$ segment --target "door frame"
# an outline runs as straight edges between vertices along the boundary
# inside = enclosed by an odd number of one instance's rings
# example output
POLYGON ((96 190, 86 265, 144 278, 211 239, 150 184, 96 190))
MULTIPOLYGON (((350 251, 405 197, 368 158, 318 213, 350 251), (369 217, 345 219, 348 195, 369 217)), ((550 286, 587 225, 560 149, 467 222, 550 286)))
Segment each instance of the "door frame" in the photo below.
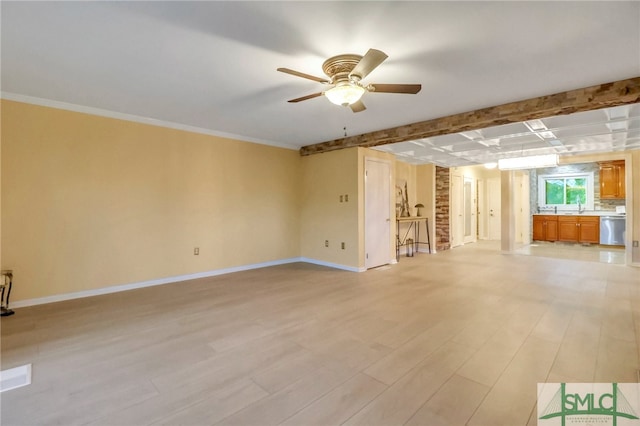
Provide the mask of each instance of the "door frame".
POLYGON ((387 220, 389 236, 388 240, 389 241, 386 260, 384 264, 396 263, 395 252, 395 227, 393 226, 395 221, 395 209, 392 208, 394 200, 393 195, 394 186, 392 181, 393 177, 393 165, 390 160, 366 156, 364 157, 363 178, 364 191, 363 204, 363 250, 364 266, 365 270, 383 265, 371 265, 367 256, 368 250, 367 242, 371 240, 371 236, 368 233, 368 210, 367 206, 368 192, 369 188, 367 184, 367 171, 369 163, 380 163, 385 164, 388 168, 388 180, 389 188, 387 196, 387 220))

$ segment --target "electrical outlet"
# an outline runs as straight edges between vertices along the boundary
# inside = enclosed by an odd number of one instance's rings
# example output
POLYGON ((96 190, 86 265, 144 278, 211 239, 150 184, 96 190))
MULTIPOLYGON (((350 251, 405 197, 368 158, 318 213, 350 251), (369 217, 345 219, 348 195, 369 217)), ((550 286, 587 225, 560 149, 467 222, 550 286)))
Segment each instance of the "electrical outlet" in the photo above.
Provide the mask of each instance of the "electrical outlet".
POLYGON ((345 202, 348 202, 349 201, 349 197, 348 194, 345 194, 344 198, 345 196, 345 202))
POLYGON ((345 250, 343 249, 345 249, 345 244, 343 241, 341 244, 341 249, 345 250))
POLYGON ((194 249, 194 255, 199 255, 199 249, 200 248, 196 247, 194 249))
POLYGON ((329 247, 329 241, 327 240, 325 240, 325 247, 329 247))
POLYGON ((638 248, 639 246, 639 241, 636 240, 635 242, 634 240, 632 245, 634 248, 638 248))
POLYGON ((343 201, 343 195, 340 195, 339 198, 339 202, 342 203, 343 201))

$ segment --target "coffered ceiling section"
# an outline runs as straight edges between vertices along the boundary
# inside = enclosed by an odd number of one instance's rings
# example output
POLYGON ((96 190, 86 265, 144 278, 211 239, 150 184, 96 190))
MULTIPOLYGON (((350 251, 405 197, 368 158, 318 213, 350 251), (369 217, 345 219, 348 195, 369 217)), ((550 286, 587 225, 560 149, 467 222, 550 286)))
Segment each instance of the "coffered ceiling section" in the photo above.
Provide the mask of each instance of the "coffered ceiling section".
POLYGON ((374 147, 374 149, 395 154, 400 160, 413 164, 433 163, 445 167, 451 167, 489 163, 505 158, 556 153, 562 156, 591 153, 611 152, 640 149, 640 103, 559 116, 532 120, 470 131, 374 147))

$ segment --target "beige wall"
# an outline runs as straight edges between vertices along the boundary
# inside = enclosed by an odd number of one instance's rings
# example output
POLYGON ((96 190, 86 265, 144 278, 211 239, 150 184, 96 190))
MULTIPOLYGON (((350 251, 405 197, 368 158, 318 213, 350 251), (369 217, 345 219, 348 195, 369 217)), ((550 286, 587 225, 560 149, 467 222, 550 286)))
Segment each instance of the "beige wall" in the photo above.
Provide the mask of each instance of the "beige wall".
MULTIPOLYGON (((416 176, 417 179, 416 184, 416 203, 422 203, 425 207, 420 209, 421 216, 424 216, 428 218, 429 230, 432 251, 435 248, 434 231, 435 219, 435 164, 417 165, 416 176)), ((421 245, 420 250, 425 250, 428 248, 421 245)), ((420 239, 426 241, 425 237, 420 239)))
MULTIPOLYGON (((631 241, 640 241, 640 150, 636 150, 631 152, 627 161, 627 168, 630 163, 631 174, 626 176, 630 176, 631 184, 633 188, 631 201, 633 213, 633 221, 631 237, 631 241)), ((637 265, 640 265, 640 247, 632 247, 632 262, 637 265)), ((627 182, 627 189, 629 186, 629 182, 627 182)))
MULTIPOLYGON (((2 237, 2 138, 2 121, 0 118, 0 269, 4 269, 2 261, 2 243, 1 245, 2 237)), ((2 106, 4 102, 0 101, 0 117, 2 117, 2 106)))
MULTIPOLYGON (((321 263, 342 267, 352 270, 363 270, 365 266, 365 235, 364 220, 365 201, 364 168, 366 158, 372 158, 388 160, 391 166, 392 182, 395 182, 396 164, 394 155, 366 148, 350 148, 302 158, 301 254, 303 258, 321 263), (344 202, 344 195, 349 195, 349 202, 344 202), (345 250, 341 248, 341 242, 345 242, 345 250), (324 242, 329 240, 329 247, 325 247, 324 242), (340 195, 343 195, 343 203, 340 202, 340 195)), ((392 220, 390 224, 390 259, 395 258, 395 228, 392 220)), ((391 204, 395 203, 395 197, 391 194, 391 204)))
POLYGON ((357 269, 360 265, 359 258, 359 185, 358 181, 359 165, 358 148, 353 148, 302 157, 302 206, 300 218, 301 224, 300 240, 302 257, 329 264, 357 269), (341 248, 341 242, 345 242, 345 249, 341 248), (345 201, 344 195, 348 195, 349 200, 345 201), (329 247, 324 247, 327 240, 329 247), (339 202, 342 194, 343 201, 339 202))
MULTIPOLYGON (((417 166, 400 161, 396 161, 395 172, 396 170, 395 180, 395 184, 404 180, 407 184, 407 189, 408 201, 411 215, 415 215, 415 210, 414 206, 418 203, 417 198, 417 166)), ((404 187, 399 189, 404 190, 404 187)))
MULTIPOLYGON (((0 104, 2 132, 0 166, 0 267, 14 269, 16 276, 13 301, 38 298, 301 257, 354 269, 364 268, 364 157, 388 158, 392 165, 392 182, 402 178, 408 182, 410 206, 422 201, 427 215, 433 214, 435 175, 433 165, 415 166, 395 160, 392 155, 364 148, 354 148, 301 158, 295 151, 3 100, 0 104), (349 202, 339 203, 339 196, 349 195, 349 202), (194 247, 200 247, 200 256, 193 256, 194 247)), ((577 161, 626 158, 633 190, 628 197, 628 211, 632 212, 631 240, 640 240, 640 151, 574 158, 577 161)), ((640 263, 640 249, 633 249, 633 260, 640 263)))
POLYGON ((292 258, 300 257, 300 158, 298 152, 204 135, 3 100, 2 108, 2 268, 13 268, 16 276, 12 301, 29 299, 292 258), (200 247, 200 256, 193 256, 194 247, 200 247))
MULTIPOLYGON (((432 249, 435 249, 434 241, 435 199, 435 165, 431 164, 425 165, 414 165, 400 161, 395 161, 395 182, 402 181, 407 181, 407 186, 408 198, 411 215, 416 215, 417 210, 414 206, 421 202, 425 207, 421 209, 421 215, 428 218, 430 238, 431 236, 432 249)), ((424 227, 421 223, 420 238, 421 243, 427 241, 424 227)), ((405 224, 400 227, 400 233, 404 235, 408 226, 405 224)), ((419 250, 427 251, 427 245, 420 245, 419 250)))

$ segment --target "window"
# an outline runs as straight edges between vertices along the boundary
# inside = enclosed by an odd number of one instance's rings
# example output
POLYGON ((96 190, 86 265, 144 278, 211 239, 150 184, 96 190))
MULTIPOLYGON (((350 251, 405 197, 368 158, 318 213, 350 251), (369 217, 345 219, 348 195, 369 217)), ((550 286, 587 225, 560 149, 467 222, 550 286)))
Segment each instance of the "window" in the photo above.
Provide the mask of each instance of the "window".
POLYGON ((551 208, 556 207, 560 210, 577 210, 579 206, 583 209, 593 210, 594 199, 593 182, 593 173, 587 173, 548 175, 540 175, 538 178, 538 206, 541 208, 551 208))

